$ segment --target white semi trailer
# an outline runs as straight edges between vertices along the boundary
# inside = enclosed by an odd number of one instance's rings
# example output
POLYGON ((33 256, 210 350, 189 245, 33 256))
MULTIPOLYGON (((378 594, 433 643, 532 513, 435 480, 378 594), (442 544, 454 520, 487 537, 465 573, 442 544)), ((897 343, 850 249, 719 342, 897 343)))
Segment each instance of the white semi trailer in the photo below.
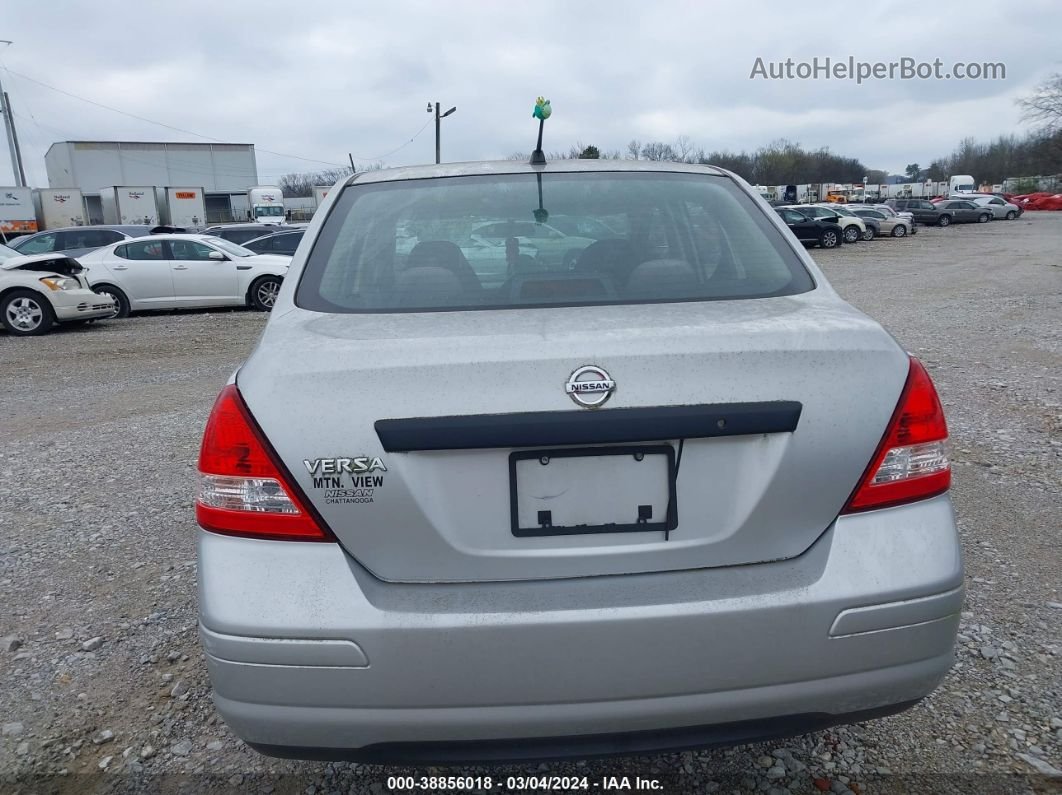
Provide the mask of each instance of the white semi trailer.
POLYGON ((32 189, 27 187, 0 187, 0 235, 0 239, 9 239, 13 236, 28 234, 38 231, 38 225, 33 202, 32 189))
POLYGON ((44 230, 83 225, 87 224, 83 193, 78 189, 38 189, 33 191, 33 201, 39 230, 44 230))
POLYGON ((312 188, 315 208, 320 206, 323 202, 325 198, 331 190, 333 186, 327 185, 317 185, 312 188))
POLYGON ((109 224, 146 224, 154 226, 159 224, 159 214, 155 186, 110 186, 100 189, 101 205, 104 223, 109 224))
POLYGON ((167 187, 158 189, 157 197, 159 206, 161 223, 190 230, 198 230, 206 225, 206 210, 204 189, 200 187, 167 187))

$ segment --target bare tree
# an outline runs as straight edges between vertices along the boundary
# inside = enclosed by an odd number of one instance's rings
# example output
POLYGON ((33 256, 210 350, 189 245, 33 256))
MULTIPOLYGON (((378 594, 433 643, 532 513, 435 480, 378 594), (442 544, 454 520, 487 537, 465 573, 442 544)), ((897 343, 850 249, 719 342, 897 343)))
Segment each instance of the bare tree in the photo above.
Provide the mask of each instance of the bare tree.
MULTIPOLYGON (((346 167, 340 167, 313 172, 295 173, 284 175, 278 182, 284 196, 288 198, 301 197, 309 197, 313 195, 313 187, 319 185, 333 185, 340 179, 348 176, 353 173, 351 169, 346 167)), ((362 170, 377 170, 382 167, 382 163, 376 163, 362 170)))
POLYGON ((677 152, 678 158, 681 162, 696 162, 694 155, 694 151, 695 147, 694 143, 690 137, 686 135, 680 135, 676 140, 673 149, 677 152))
MULTIPOLYGON (((814 150, 805 149, 798 143, 783 139, 776 140, 752 152, 704 151, 688 136, 682 135, 672 144, 655 141, 630 140, 624 150, 607 150, 577 142, 565 151, 551 153, 548 159, 566 159, 592 156, 596 148, 600 158, 705 163, 719 166, 734 172, 753 183, 768 185, 833 182, 861 183, 865 175, 869 184, 882 184, 890 177, 886 171, 868 168, 860 159, 835 154, 825 147, 814 150)), ((972 138, 961 140, 949 156, 934 159, 926 169, 912 162, 905 169, 907 180, 929 179, 942 182, 951 174, 973 174, 981 181, 996 183, 1019 176, 1062 174, 1062 119, 1054 130, 1040 129, 1023 136, 1001 136, 989 142, 980 142, 972 138)), ((1062 75, 1057 75, 1059 101, 1062 108, 1062 75)), ((526 160, 529 155, 515 152, 509 159, 526 160)))
POLYGON ((755 181, 755 163, 754 158, 746 153, 735 154, 728 151, 718 151, 705 154, 700 158, 699 162, 716 166, 731 171, 748 180, 755 181))
POLYGON ((641 154, 642 159, 653 161, 678 161, 679 157, 672 145, 657 141, 647 143, 642 147, 641 154))
POLYGON ((1044 82, 1037 86, 1032 94, 1017 101, 1023 112, 1022 116, 1023 120, 1033 123, 1050 132, 1062 128, 1062 73, 1056 73, 1044 82))
POLYGON ((946 180, 948 175, 948 164, 946 158, 938 158, 931 161, 930 165, 926 171, 926 178, 932 181, 937 182, 946 180))
POLYGON ((303 197, 307 197, 312 196, 312 187, 316 184, 312 179, 309 174, 299 173, 293 173, 282 176, 278 182, 278 186, 281 188, 284 198, 303 197))

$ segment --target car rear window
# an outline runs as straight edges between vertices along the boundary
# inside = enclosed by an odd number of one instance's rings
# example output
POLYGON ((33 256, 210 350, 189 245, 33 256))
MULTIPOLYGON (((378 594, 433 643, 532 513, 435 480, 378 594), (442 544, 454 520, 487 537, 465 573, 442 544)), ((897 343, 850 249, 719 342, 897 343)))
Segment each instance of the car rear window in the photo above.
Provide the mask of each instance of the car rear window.
POLYGON ((732 299, 788 295, 811 290, 815 284, 786 240, 754 202, 727 177, 676 173, 562 172, 541 174, 479 175, 350 185, 343 190, 318 236, 297 288, 296 304, 306 309, 338 313, 461 310, 732 299), (549 222, 554 214, 566 220, 557 226, 549 222))
POLYGON ((242 229, 224 230, 226 229, 213 230, 210 234, 236 244, 240 245, 270 233, 270 230, 262 228, 255 228, 253 229, 242 229))

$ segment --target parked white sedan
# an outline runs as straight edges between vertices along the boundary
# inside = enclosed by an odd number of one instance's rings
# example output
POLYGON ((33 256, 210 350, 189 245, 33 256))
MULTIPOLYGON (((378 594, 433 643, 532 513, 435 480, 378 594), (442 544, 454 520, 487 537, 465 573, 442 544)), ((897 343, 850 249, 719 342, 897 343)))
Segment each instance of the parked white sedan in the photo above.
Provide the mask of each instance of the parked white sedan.
POLYGON ((61 253, 23 256, 13 249, 0 245, 0 322, 10 334, 18 336, 34 336, 46 333, 57 323, 77 323, 112 316, 113 304, 109 298, 96 294, 88 288, 84 272, 78 261, 61 253))
POLYGON ((138 238, 105 247, 79 258, 88 271, 88 282, 97 293, 113 295, 117 303, 115 317, 125 317, 131 312, 144 310, 248 305, 261 311, 270 311, 292 258, 279 255, 261 255, 217 237, 198 234, 171 234, 138 238))

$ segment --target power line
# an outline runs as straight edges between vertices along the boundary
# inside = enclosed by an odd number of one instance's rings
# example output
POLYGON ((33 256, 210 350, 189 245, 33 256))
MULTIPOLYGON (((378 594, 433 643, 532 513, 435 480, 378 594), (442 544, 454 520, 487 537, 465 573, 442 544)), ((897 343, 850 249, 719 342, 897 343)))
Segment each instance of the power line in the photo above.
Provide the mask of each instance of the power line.
MULTIPOLYGON (((247 170, 228 169, 221 167, 212 167, 200 162, 176 159, 168 155, 164 163, 159 161, 139 158, 129 154, 129 150, 123 149, 119 151, 121 159, 128 162, 143 164, 159 168, 165 168, 190 174, 227 176, 232 177, 242 177, 248 174, 247 170)), ((290 169, 263 169, 259 168, 255 170, 259 176, 264 175, 284 176, 293 173, 311 174, 315 171, 299 172, 294 172, 290 169)), ((65 132, 48 127, 54 132, 67 137, 65 132)), ((24 115, 16 113, 16 117, 25 119, 24 115)))
MULTIPOLYGON (((46 138, 43 130, 34 113, 26 95, 22 94, 20 90, 17 96, 19 103, 25 107, 36 130, 37 134, 38 145, 42 145, 46 138)), ((0 69, 9 74, 7 66, 2 57, 0 57, 0 69)), ((22 118, 21 114, 17 114, 12 110, 12 115, 22 118)), ((35 165, 31 167, 34 172, 38 171, 35 165)), ((12 86, 12 92, 14 92, 14 86, 12 86)))
MULTIPOLYGON (((0 66, 7 75, 17 77, 69 97, 136 120, 192 136, 224 144, 222 139, 182 128, 125 111, 70 92, 11 69, 0 60, 0 66)), ((185 161, 186 165, 182 165, 180 161, 167 158, 167 162, 188 173, 208 175, 217 174, 228 176, 243 176, 244 172, 229 171, 213 168, 203 168, 202 164, 185 161)), ((351 155, 354 159, 365 162, 377 162, 400 151, 413 142, 431 123, 431 119, 400 145, 391 150, 373 157, 366 157, 351 155)), ((256 151, 280 157, 339 168, 345 168, 346 164, 319 160, 271 150, 255 146, 256 151)), ((42 127, 69 139, 70 134, 39 122, 27 103, 31 121, 39 133, 43 133, 42 127)), ((257 172, 261 175, 285 176, 292 173, 308 174, 314 172, 293 172, 289 169, 268 169, 257 172)), ((131 161, 154 165, 153 161, 139 160, 123 152, 123 156, 131 161)), ((23 118, 21 114, 14 114, 23 118)))
MULTIPOLYGON (((168 155, 166 161, 166 167, 183 173, 207 176, 243 177, 247 175, 247 170, 231 170, 223 168, 213 167, 194 161, 176 159, 168 155)), ((257 168, 256 173, 260 177, 278 178, 294 174, 299 176, 316 174, 316 171, 294 172, 289 169, 265 169, 257 168)), ((122 150, 121 155, 123 160, 157 167, 161 164, 157 161, 138 158, 129 154, 127 150, 122 150)), ((58 129, 46 124, 40 124, 34 117, 33 122, 42 133, 43 141, 43 130, 48 130, 63 138, 70 138, 71 134, 67 131, 58 129)), ((15 112, 14 116, 25 121, 32 120, 21 113, 15 112)))
POLYGON ((368 158, 350 155, 355 159, 361 161, 377 161, 396 153, 411 143, 426 129, 428 125, 433 122, 430 118, 415 134, 402 144, 394 149, 388 152, 373 158, 368 158))
MULTIPOLYGON (((43 82, 5 67, 4 71, 8 74, 13 75, 53 91, 95 106, 147 123, 185 134, 224 144, 222 139, 181 128, 125 111, 78 95, 43 82)), ((274 151, 256 146, 256 150, 277 156, 336 167, 342 167, 346 164, 319 160, 291 154, 274 151)))

